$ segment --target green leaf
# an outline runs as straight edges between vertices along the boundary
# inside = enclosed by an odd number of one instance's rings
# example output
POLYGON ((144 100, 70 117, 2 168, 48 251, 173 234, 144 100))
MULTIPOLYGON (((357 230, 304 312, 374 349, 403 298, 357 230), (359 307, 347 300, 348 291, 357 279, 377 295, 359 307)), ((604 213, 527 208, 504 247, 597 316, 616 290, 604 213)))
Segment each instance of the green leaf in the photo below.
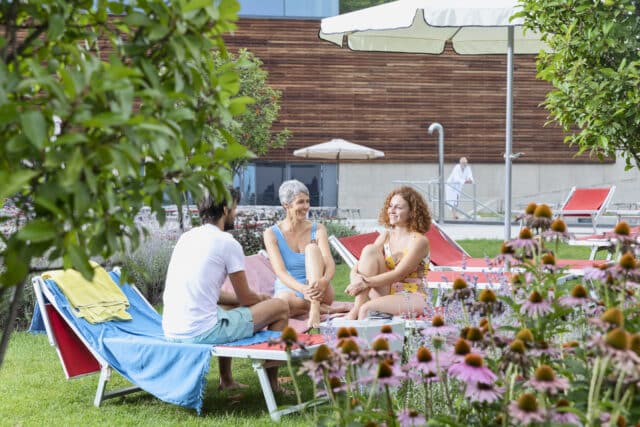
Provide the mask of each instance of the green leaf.
POLYGON ((230 101, 228 108, 231 114, 234 115, 238 115, 245 111, 247 105, 255 103, 254 99, 248 96, 242 96, 234 98, 230 101))
POLYGON ((14 195, 24 188, 29 182, 32 179, 38 175, 35 171, 21 169, 15 172, 9 172, 4 170, 0 170, 0 182, 3 182, 0 186, 0 200, 1 200, 14 195))
POLYGON ((49 241, 55 238, 57 234, 55 226, 46 220, 38 219, 31 221, 21 228, 17 233, 17 238, 22 241, 43 242, 49 241))
POLYGON ((182 5, 182 12, 185 13, 204 8, 208 7, 212 5, 212 1, 210 0, 192 0, 182 5))
POLYGON ((22 129, 28 140, 37 148, 42 148, 47 140, 47 126, 45 118, 40 111, 35 110, 31 110, 22 114, 20 118, 22 129))
POLYGON ((59 38, 63 33, 65 24, 63 16, 59 14, 54 14, 49 17, 47 36, 50 40, 55 40, 59 38))

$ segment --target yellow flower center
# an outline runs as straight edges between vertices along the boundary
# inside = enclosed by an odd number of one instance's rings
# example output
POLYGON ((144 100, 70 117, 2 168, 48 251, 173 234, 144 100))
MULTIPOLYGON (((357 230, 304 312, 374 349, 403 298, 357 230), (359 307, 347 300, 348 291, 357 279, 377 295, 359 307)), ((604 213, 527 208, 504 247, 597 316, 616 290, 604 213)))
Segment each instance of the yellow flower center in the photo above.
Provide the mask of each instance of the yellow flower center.
POLYGON ((340 327, 337 332, 337 338, 339 339, 343 338, 347 338, 351 336, 350 332, 349 331, 346 327, 340 327))
POLYGON ((456 341, 454 348, 454 352, 456 355, 460 355, 460 356, 469 354, 471 350, 469 343, 465 340, 461 338, 456 341))
POLYGON ((432 318, 432 326, 437 327, 445 326, 444 325, 445 323, 443 317, 439 315, 437 315, 432 318))
POLYGON ((459 277, 455 279, 453 283, 453 289, 456 290, 461 290, 467 288, 467 283, 463 278, 459 277))
POLYGON ((542 296, 538 291, 534 291, 530 294, 529 299, 529 301, 533 303, 541 303, 543 300, 542 296))
POLYGON ((526 412, 533 412, 537 411, 538 407, 537 399, 534 394, 528 393, 524 393, 518 398, 517 403, 519 409, 526 412))
POLYGON ((621 328, 616 328, 607 333, 605 337, 605 342, 610 346, 618 350, 629 350, 630 344, 629 334, 621 328))
POLYGON ((624 316, 622 312, 617 308, 613 307, 608 309, 602 314, 601 319, 602 320, 617 327, 624 327, 624 316))
POLYGON ((580 284, 576 284, 578 285, 575 285, 571 292, 571 296, 575 298, 586 298, 587 296, 587 292, 584 286, 580 284))
POLYGON ((329 360, 332 352, 328 346, 324 344, 321 344, 317 349, 313 357, 314 362, 318 363, 320 362, 329 360))
POLYGON ((520 230, 519 237, 521 239, 532 239, 533 235, 531 231, 528 227, 524 227, 520 230))
POLYGON ((388 340, 384 338, 377 338, 379 339, 375 340, 372 346, 372 349, 376 351, 389 351, 390 347, 389 346, 388 340))
POLYGON ((537 205, 538 204, 531 202, 533 203, 529 203, 525 209, 525 213, 529 215, 533 215, 536 209, 537 205))
POLYGON ((486 289, 482 290, 479 296, 479 301, 483 303, 492 303, 496 302, 496 295, 494 291, 490 289, 486 289))
POLYGON ((523 341, 519 339, 515 339, 510 345, 510 350, 515 353, 524 354, 525 350, 525 345, 523 341))
POLYGON ((621 221, 616 225, 613 232, 619 235, 629 236, 631 231, 628 223, 624 221, 621 221))
POLYGON ((550 229, 558 233, 562 233, 566 232, 567 226, 566 228, 566 223, 561 219, 557 219, 552 222, 550 229))
POLYGON ((535 339, 530 329, 526 328, 523 328, 525 329, 521 329, 516 335, 516 338, 521 340, 524 342, 531 342, 535 339))
POLYGON ((544 204, 539 204, 535 209, 533 214, 535 217, 551 219, 553 215, 551 209, 548 205, 544 204))
POLYGON ((555 375, 554 371, 550 366, 542 364, 537 368, 536 369, 534 375, 536 380, 540 381, 551 382, 555 380, 555 375))
POLYGON ((389 378, 393 376, 393 372, 391 367, 387 362, 383 361, 384 362, 380 362, 378 370, 378 378, 389 378))
POLYGON ((475 367, 482 367, 483 365, 483 360, 481 356, 477 354, 471 353, 465 356, 464 360, 467 365, 475 367))
POLYGON ((428 362, 432 361, 432 355, 429 349, 426 348, 422 346, 417 350, 417 352, 416 356, 418 361, 422 363, 428 363, 428 362))
POLYGON ((466 338, 471 341, 479 341, 483 339, 483 334, 481 330, 476 327, 472 327, 468 330, 466 338))

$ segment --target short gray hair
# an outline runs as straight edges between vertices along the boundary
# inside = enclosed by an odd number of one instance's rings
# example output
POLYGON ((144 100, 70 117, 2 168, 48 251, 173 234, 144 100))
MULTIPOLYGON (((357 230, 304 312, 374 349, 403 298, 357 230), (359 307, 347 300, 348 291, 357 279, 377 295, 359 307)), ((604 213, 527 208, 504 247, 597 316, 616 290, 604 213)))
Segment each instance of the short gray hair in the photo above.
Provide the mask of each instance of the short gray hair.
POLYGON ((279 200, 282 205, 291 204, 296 196, 303 193, 309 196, 309 191, 307 187, 301 182, 297 180, 293 179, 291 180, 283 181, 279 189, 279 200))

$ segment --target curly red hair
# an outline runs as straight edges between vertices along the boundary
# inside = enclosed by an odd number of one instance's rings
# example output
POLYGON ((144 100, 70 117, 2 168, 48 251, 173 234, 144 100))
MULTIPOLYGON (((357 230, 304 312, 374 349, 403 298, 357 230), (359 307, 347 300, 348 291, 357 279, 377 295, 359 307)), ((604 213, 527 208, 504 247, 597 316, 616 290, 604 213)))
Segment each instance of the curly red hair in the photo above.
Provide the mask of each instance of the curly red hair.
POLYGON ((409 230, 425 234, 429 230, 431 223, 431 215, 427 204, 422 195, 413 188, 408 186, 402 186, 391 191, 386 197, 378 218, 379 223, 388 227, 390 226, 388 214, 388 209, 392 198, 396 195, 400 195, 409 205, 409 220, 407 226, 409 230))

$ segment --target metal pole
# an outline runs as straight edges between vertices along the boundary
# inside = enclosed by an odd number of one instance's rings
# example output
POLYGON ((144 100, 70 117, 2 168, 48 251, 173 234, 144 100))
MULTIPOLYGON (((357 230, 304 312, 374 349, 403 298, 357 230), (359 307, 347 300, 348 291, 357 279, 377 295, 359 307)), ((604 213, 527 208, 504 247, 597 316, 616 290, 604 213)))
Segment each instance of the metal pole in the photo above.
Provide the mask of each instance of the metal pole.
POLYGON ((438 170, 439 174, 438 203, 438 222, 443 223, 445 215, 444 214, 444 193, 445 195, 444 186, 444 131, 442 125, 436 122, 429 125, 428 132, 431 136, 436 129, 438 132, 438 142, 439 164, 439 168, 438 170))
POLYGON ((507 62, 507 83, 506 106, 505 153, 504 152, 505 164, 505 204, 504 209, 505 213, 504 220, 504 239, 508 241, 511 237, 511 208, 512 186, 512 171, 511 167, 512 157, 512 113, 513 97, 512 93, 513 71, 514 26, 508 26, 508 33, 507 62))

